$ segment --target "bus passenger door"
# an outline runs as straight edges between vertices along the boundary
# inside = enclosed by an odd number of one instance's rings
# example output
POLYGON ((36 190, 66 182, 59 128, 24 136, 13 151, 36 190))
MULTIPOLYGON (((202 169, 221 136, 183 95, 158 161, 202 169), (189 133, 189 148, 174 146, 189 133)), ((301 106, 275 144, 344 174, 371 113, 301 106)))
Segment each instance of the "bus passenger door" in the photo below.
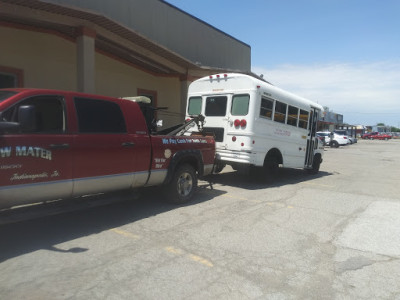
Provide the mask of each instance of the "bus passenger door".
POLYGON ((314 153, 314 148, 318 146, 318 142, 316 139, 317 123, 319 114, 319 110, 312 108, 310 112, 309 125, 308 130, 307 145, 306 149, 305 166, 307 168, 311 168, 313 163, 314 153))

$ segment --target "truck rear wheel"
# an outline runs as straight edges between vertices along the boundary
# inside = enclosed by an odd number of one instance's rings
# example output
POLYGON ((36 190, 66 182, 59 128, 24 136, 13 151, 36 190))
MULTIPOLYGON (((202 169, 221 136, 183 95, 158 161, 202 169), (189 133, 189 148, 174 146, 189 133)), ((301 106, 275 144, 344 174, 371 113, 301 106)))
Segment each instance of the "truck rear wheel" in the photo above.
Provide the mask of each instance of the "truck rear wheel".
POLYGON ((168 192, 168 196, 169 202, 179 204, 185 203, 190 201, 194 194, 197 188, 197 175, 195 170, 192 166, 188 164, 184 164, 177 168, 169 185, 167 188, 168 192))

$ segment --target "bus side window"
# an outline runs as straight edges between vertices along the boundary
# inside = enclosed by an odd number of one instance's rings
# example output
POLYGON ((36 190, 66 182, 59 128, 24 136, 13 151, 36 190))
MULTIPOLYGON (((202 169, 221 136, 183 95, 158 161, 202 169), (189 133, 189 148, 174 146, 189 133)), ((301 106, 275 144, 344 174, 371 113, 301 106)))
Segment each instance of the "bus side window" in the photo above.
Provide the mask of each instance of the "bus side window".
POLYGON ((275 108, 274 121, 282 123, 285 123, 286 119, 286 116, 287 104, 283 103, 279 101, 276 101, 275 106, 275 108))
POLYGON ((308 111, 302 110, 300 108, 299 124, 299 128, 307 129, 308 119, 309 115, 308 111))
POLYGON ((290 125, 297 127, 298 115, 299 109, 296 107, 290 106, 289 104, 288 113, 287 124, 290 125))
POLYGON ((190 97, 189 100, 188 111, 188 115, 199 115, 201 114, 202 104, 202 98, 200 97, 190 97))
POLYGON ((273 104, 273 100, 268 99, 264 98, 261 99, 260 115, 261 117, 269 119, 272 119, 273 104))

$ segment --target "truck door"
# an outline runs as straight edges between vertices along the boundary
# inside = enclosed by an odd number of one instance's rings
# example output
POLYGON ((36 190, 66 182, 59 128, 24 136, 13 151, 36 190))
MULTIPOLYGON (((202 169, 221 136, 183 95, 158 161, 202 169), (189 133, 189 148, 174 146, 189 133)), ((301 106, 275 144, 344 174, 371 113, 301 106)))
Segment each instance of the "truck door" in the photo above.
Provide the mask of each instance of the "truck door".
POLYGON ((3 112, 3 117, 6 121, 19 122, 19 106, 33 106, 35 116, 32 128, 26 128, 17 133, 4 133, 0 138, 0 206, 9 207, 23 204, 69 197, 72 192, 72 176, 71 151, 72 137, 68 134, 65 104, 64 97, 56 95, 52 96, 33 96, 25 99, 3 112))
POLYGON ((98 99, 82 98, 75 98, 74 102, 77 114, 78 126, 78 133, 74 138, 74 160, 73 164, 74 184, 74 196, 97 193, 130 188, 134 179, 134 168, 136 161, 140 159, 135 153, 135 142, 129 134, 128 136, 126 125, 121 108, 116 102, 98 99))

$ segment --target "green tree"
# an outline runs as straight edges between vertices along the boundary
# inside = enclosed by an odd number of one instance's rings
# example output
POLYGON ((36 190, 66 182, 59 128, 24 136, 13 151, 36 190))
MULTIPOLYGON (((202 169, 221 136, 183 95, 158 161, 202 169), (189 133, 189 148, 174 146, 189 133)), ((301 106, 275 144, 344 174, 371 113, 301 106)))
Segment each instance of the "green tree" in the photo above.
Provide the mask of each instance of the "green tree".
POLYGON ((391 127, 391 132, 400 132, 400 129, 396 127, 391 127))

